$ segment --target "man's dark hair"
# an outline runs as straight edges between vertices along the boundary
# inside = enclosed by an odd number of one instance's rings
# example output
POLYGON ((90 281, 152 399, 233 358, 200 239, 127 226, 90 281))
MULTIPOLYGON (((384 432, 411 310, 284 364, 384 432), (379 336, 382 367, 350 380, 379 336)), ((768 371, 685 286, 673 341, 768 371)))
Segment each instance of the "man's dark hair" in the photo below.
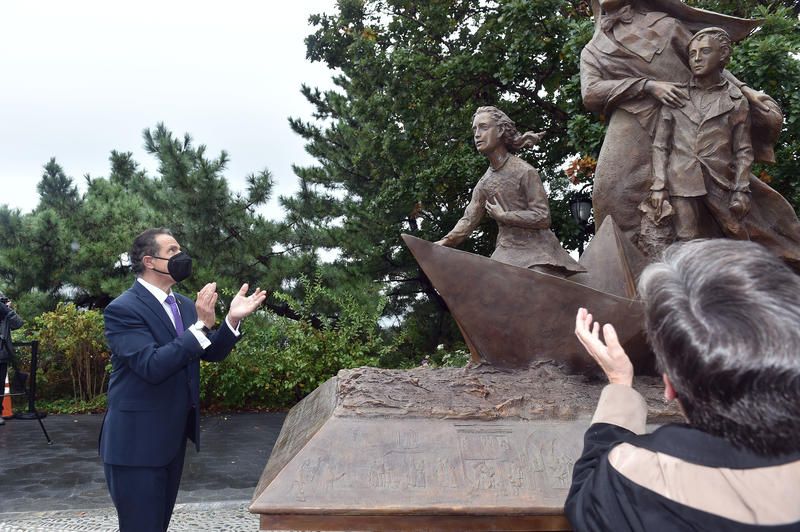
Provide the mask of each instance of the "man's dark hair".
POLYGON ((144 268, 142 262, 143 256, 154 256, 158 254, 158 244, 156 241, 156 236, 164 234, 172 236, 171 230, 163 228, 153 228, 146 230, 137 236, 134 240, 129 253, 129 258, 133 272, 138 276, 143 272, 144 268))
POLYGON ((797 451, 800 446, 800 319, 800 277, 760 245, 750 242, 715 239, 693 241, 670 247, 661 262, 650 265, 640 276, 639 290, 644 300, 647 335, 659 364, 671 381, 691 425, 762 455, 773 456, 797 451))

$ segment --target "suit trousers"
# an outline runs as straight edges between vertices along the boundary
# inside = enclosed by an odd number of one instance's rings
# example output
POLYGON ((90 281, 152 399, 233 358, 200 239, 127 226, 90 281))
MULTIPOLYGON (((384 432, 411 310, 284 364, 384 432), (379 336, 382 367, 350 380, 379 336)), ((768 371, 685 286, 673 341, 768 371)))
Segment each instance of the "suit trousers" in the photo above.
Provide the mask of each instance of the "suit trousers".
MULTIPOLYGON (((0 386, 4 387, 8 369, 8 363, 6 362, 0 362, 0 386)), ((3 418, 0 418, 0 424, 4 424, 3 418)))
POLYGON ((178 453, 168 464, 162 467, 142 467, 104 464, 105 476, 110 494, 117 511, 120 532, 165 532, 169 524, 176 500, 184 464, 186 441, 185 436, 178 453))

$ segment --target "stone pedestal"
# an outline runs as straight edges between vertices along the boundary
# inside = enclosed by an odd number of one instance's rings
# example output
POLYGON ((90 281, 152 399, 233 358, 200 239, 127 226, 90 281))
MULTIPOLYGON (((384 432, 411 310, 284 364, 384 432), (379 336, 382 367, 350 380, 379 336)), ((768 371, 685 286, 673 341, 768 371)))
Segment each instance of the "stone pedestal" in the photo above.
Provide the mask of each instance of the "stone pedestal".
MULTIPOLYGON (((489 367, 392 370, 369 368, 347 369, 325 383, 291 410, 256 490, 250 510, 260 515, 261 530, 569 530, 569 524, 563 516, 563 505, 571 480, 571 469, 582 448, 582 439, 604 383, 581 375, 571 375, 552 362, 543 362, 529 369, 504 372, 489 367)), ((650 409, 650 422, 661 423, 679 418, 678 410, 662 402, 660 379, 641 377, 635 386, 646 396, 650 409)))

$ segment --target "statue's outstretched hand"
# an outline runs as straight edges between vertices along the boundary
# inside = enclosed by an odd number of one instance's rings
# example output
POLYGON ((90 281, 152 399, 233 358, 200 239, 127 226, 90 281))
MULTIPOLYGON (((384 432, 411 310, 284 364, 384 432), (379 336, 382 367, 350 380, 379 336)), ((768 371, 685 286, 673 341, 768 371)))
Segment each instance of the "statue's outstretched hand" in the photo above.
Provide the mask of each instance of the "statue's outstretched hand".
POLYGON ((575 333, 581 343, 590 355, 600 366, 611 383, 632 386, 634 372, 632 363, 619 342, 615 329, 610 323, 603 326, 603 333, 605 344, 599 337, 600 324, 596 322, 593 323, 593 316, 584 308, 579 308, 576 318, 575 333))

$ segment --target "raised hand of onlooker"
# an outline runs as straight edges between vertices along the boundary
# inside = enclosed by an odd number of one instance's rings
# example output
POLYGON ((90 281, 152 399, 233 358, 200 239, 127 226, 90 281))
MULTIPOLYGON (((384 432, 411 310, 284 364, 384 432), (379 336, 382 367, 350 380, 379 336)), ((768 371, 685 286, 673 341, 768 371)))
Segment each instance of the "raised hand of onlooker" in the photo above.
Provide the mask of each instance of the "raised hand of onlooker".
POLYGON ((600 324, 593 321, 592 315, 584 308, 579 308, 576 318, 575 334, 588 353, 600 366, 612 384, 623 384, 632 387, 633 377, 633 366, 628 356, 619 342, 615 329, 610 323, 603 326, 603 334, 605 343, 599 338, 600 324))

